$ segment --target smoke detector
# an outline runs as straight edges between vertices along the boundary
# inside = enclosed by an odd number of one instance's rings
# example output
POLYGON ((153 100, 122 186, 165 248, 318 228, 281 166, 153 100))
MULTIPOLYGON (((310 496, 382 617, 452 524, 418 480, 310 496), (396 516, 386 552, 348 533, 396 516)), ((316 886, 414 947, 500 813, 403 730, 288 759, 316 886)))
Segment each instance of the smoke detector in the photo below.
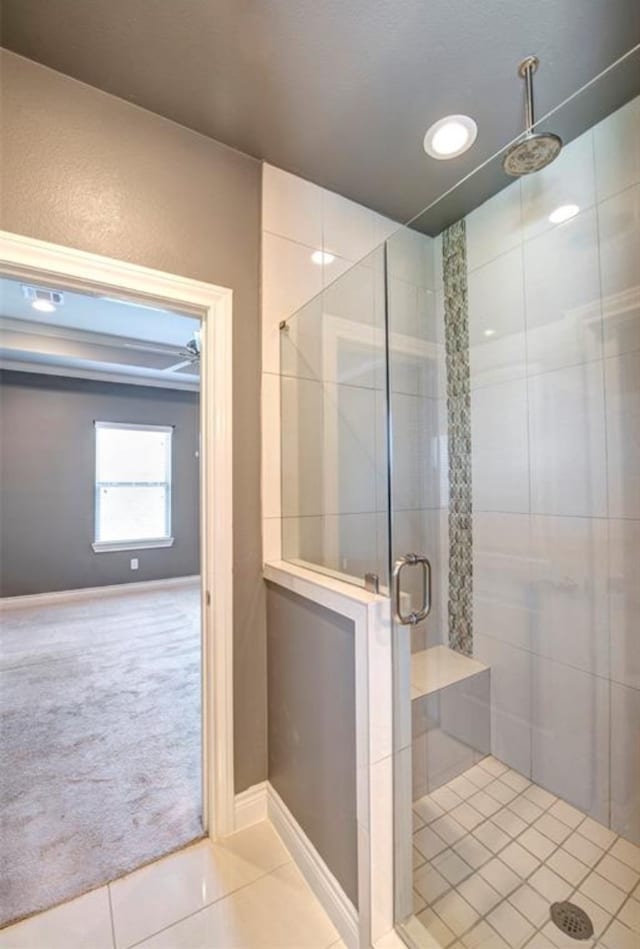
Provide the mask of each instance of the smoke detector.
POLYGON ((29 301, 32 307, 37 310, 43 312, 54 312, 57 307, 63 305, 64 301, 64 294, 60 291, 52 289, 41 287, 22 285, 22 290, 24 298, 29 301))

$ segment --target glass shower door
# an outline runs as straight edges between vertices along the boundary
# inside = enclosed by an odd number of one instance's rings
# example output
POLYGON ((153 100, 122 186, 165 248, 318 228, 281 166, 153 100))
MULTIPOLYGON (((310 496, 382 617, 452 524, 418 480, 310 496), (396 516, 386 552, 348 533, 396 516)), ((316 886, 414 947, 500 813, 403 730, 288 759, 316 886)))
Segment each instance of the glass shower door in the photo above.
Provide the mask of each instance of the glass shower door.
MULTIPOLYGON (((640 138, 640 96, 619 98, 620 78, 615 68, 600 80, 600 102, 611 102, 609 114, 588 103, 594 84, 545 120, 545 126, 565 138, 564 150, 549 169, 486 188, 487 200, 478 204, 470 179, 386 242, 386 274, 390 480, 390 575, 399 581, 393 608, 395 921, 403 937, 412 948, 482 946, 486 949, 542 945, 636 946, 640 937, 640 699, 637 565, 640 554, 640 456, 637 439, 640 399, 640 309, 638 302, 640 235, 640 166, 636 160, 640 138), (423 557, 431 563, 430 611, 424 616, 426 579, 423 557), (599 120, 576 136, 577 115, 596 114, 599 120)), ((500 156, 479 172, 485 184, 502 176, 500 156)), ((618 68, 638 72, 638 51, 618 68)))
POLYGON ((435 767, 438 739, 430 725, 438 717, 432 700, 427 695, 427 677, 432 675, 432 661, 443 662, 441 645, 446 642, 448 538, 448 471, 444 326, 439 271, 436 265, 436 243, 433 238, 406 227, 387 240, 386 251, 389 425, 390 429, 390 560, 394 661, 394 758, 396 920, 409 920, 414 909, 412 894, 412 802, 428 793, 430 776, 448 767, 446 753, 435 767))

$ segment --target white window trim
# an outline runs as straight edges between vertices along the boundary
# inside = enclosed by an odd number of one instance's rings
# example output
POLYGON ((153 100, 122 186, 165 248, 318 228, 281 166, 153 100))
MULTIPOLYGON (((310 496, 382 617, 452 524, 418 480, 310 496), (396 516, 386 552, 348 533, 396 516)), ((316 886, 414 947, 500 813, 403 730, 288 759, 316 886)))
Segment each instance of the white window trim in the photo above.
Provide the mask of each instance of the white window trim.
POLYGON ((204 828, 210 838, 226 835, 234 830, 233 629, 232 328, 232 290, 199 281, 0 230, 0 269, 7 274, 34 279, 46 272, 48 280, 71 281, 75 287, 147 297, 152 303, 163 302, 170 310, 187 308, 201 317, 203 332, 201 394, 201 553, 203 637, 203 782, 204 828))
POLYGON ((174 543, 174 536, 160 538, 131 541, 94 541, 91 545, 94 552, 97 553, 127 551, 150 549, 159 549, 172 547, 174 543))
POLYGON ((173 433, 175 429, 173 425, 160 425, 148 423, 131 423, 119 422, 103 421, 95 420, 94 424, 96 428, 123 429, 149 431, 157 431, 169 433, 173 433))
POLYGON ((123 538, 113 541, 102 541, 97 539, 99 523, 98 479, 97 475, 99 464, 97 444, 97 435, 94 441, 95 448, 94 503, 94 540, 91 546, 95 553, 168 548, 173 546, 174 540, 171 529, 172 524, 173 484, 172 477, 173 461, 172 457, 174 426, 142 423, 131 423, 102 421, 94 420, 94 430, 105 429, 110 430, 117 429, 132 430, 144 432, 163 432, 171 436, 167 449, 168 463, 168 481, 163 483, 168 485, 169 490, 167 498, 167 514, 166 518, 168 533, 156 538, 147 538, 133 539, 123 538))

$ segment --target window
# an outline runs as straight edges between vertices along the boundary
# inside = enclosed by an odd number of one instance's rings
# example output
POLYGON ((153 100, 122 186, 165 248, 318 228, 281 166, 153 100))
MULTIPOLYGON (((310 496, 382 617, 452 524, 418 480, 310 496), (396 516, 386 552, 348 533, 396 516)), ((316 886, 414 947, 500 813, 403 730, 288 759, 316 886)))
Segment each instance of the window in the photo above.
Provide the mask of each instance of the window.
POLYGON ((173 545, 171 533, 171 466, 173 429, 169 427, 102 422, 95 422, 96 465, 95 484, 95 537, 93 547, 95 552, 150 547, 164 547, 173 545))

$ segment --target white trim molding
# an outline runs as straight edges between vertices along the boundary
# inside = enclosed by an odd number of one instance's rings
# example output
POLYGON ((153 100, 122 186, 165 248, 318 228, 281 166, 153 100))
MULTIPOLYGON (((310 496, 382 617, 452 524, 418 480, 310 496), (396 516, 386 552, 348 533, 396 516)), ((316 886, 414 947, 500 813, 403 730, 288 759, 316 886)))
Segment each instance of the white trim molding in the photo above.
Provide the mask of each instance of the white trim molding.
POLYGON ((268 818, 268 782, 265 781, 251 787, 235 795, 235 802, 234 825, 236 831, 242 830, 268 818))
POLYGON ((44 375, 49 375, 70 378, 75 378, 137 386, 164 388, 175 390, 195 392, 199 392, 199 380, 195 384, 177 379, 172 379, 170 375, 165 378, 152 375, 135 375, 122 372, 103 372, 72 366, 59 366, 4 358, 0 360, 0 369, 8 371, 44 375))
POLYGON ((102 598, 132 594, 130 595, 190 587, 200 584, 200 576, 190 576, 169 578, 92 587, 0 598, 0 612, 27 607, 43 606, 70 601, 79 601, 87 599, 102 598))
MULTIPOLYGON (((349 947, 369 947, 388 934, 394 924, 393 876, 394 872, 393 831, 392 656, 390 601, 387 597, 371 593, 353 584, 286 562, 265 563, 264 575, 267 580, 352 620, 355 631, 357 841, 358 873, 358 925, 356 942, 351 942, 341 933, 349 947)), ((323 896, 323 889, 311 874, 306 878, 331 916, 331 901, 323 896)))
POLYGON ((203 782, 203 813, 205 829, 210 837, 222 836, 233 831, 234 813, 233 719, 233 657, 232 410, 232 293, 230 289, 0 230, 0 273, 17 278, 43 279, 73 290, 99 290, 112 296, 122 296, 198 317, 201 321, 201 476, 200 480, 202 596, 203 782))
POLYGON ((119 552, 136 550, 168 548, 174 545, 174 538, 172 536, 156 539, 148 539, 136 541, 94 541, 91 545, 93 552, 98 553, 119 552))
POLYGON ((277 792, 272 785, 268 784, 267 804, 268 816, 299 869, 340 934, 348 949, 358 949, 360 944, 358 912, 346 895, 342 887, 277 792))
POLYGON ((236 795, 236 829, 239 830, 265 819, 269 819, 313 892, 336 927, 348 949, 360 948, 359 917, 358 912, 329 868, 273 786, 268 782, 264 782, 236 795))

